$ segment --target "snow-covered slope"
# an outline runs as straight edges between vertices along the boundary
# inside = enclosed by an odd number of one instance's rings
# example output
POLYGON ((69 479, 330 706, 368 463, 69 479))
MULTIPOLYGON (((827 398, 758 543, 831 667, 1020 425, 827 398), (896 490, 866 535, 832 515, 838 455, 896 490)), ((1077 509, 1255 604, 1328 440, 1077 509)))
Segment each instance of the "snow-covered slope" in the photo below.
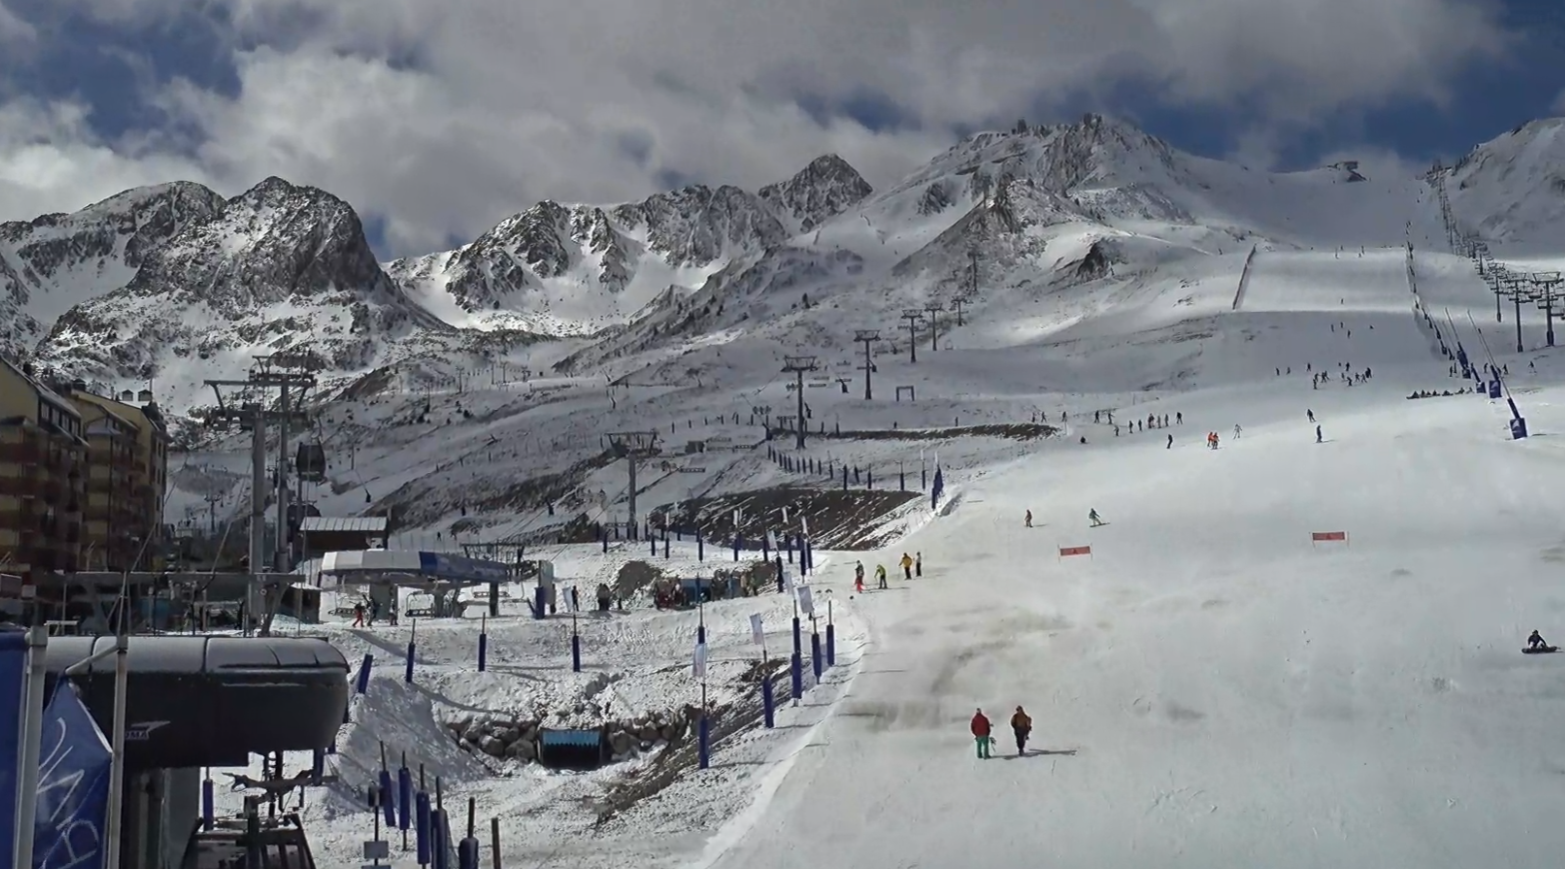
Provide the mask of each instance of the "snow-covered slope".
MULTIPOLYGON (((950 436, 925 441, 813 438, 803 451, 783 439, 755 448, 677 457, 683 438, 729 437, 742 446, 756 429, 716 416, 768 404, 774 412, 793 406, 783 382, 761 382, 771 358, 732 358, 737 373, 722 385, 612 388, 598 382, 547 381, 548 392, 488 389, 337 405, 331 483, 313 491, 329 516, 404 486, 420 525, 392 545, 450 547, 501 538, 549 521, 522 496, 491 487, 597 450, 593 437, 615 425, 659 430, 672 448, 665 459, 706 473, 643 469, 642 510, 705 488, 824 484, 808 474, 779 471, 765 449, 871 470, 879 486, 927 490, 925 452, 938 454, 946 491, 937 512, 925 497, 888 522, 900 535, 880 551, 816 553, 816 612, 828 600, 838 637, 838 666, 813 685, 806 638, 805 694, 768 732, 755 724, 715 743, 710 769, 673 772, 667 789, 599 823, 600 794, 630 775, 651 778, 652 753, 585 776, 460 755, 440 733, 440 721, 491 714, 592 724, 694 699, 689 647, 705 629, 718 704, 751 702, 759 692, 738 678, 763 652, 751 642, 749 615, 761 614, 774 659, 789 648, 787 595, 708 603, 699 613, 630 612, 580 619, 587 666, 566 671, 570 616, 487 622, 490 673, 476 674, 477 621, 421 620, 418 691, 380 664, 330 764, 360 787, 377 770, 380 743, 443 776, 448 799, 500 817, 504 863, 560 859, 584 867, 1375 866, 1381 869, 1549 865, 1565 835, 1551 820, 1564 767, 1553 722, 1565 713, 1557 657, 1520 654, 1526 635, 1565 633, 1565 510, 1550 495, 1565 459, 1565 362, 1537 348, 1518 355, 1470 263, 1444 253, 1413 256, 1420 298, 1476 353, 1488 343, 1536 437, 1511 441, 1506 403, 1464 394, 1408 401, 1408 394, 1463 386, 1413 313, 1405 249, 1262 251, 1175 259, 1108 283, 1063 284, 1005 315, 979 305, 938 351, 879 358, 875 400, 807 386, 813 419, 850 430, 930 427, 1043 414, 1067 435, 1023 444, 950 436), (923 560, 922 577, 854 594, 851 567, 923 560), (1000 741, 994 760, 978 760, 967 726, 975 708, 989 713, 1000 741), (1017 757, 1005 722, 1024 705, 1035 722, 1028 753, 1017 757), (884 385, 916 383, 918 400, 896 402, 884 385), (1090 556, 1060 557, 1060 547, 1091 546, 1090 556), (1311 540, 1314 532, 1345 532, 1343 542, 1311 540)), ((641 544, 528 546, 531 557, 554 558, 560 583, 589 588, 641 552, 641 544)), ((350 860, 369 815, 344 796, 327 794, 306 811, 318 854, 350 860)), ((561 498, 561 511, 622 518, 623 463, 593 469, 586 486, 610 494, 591 503, 561 498)), ((326 630, 353 657, 404 647, 410 627, 326 630)), ((649 562, 700 576, 732 562, 713 540, 699 562, 688 539, 649 562)), ((810 516, 773 520, 779 532, 797 531, 810 516)), ((412 854, 393 847, 393 869, 412 869, 412 854)))
MULTIPOLYGON (((1468 396, 1407 402, 1398 393, 1408 382, 1317 391, 1299 375, 1284 382, 1163 402, 1150 411, 1185 413, 1172 450, 1159 434, 1069 446, 994 469, 966 486, 962 504, 867 564, 920 550, 926 575, 894 593, 870 593, 848 604, 871 624, 870 661, 832 715, 744 817, 716 836, 698 866, 716 869, 825 865, 880 869, 995 865, 1212 867, 1551 865, 1565 844, 1565 832, 1553 819, 1564 756, 1552 725, 1565 711, 1557 657, 1519 654, 1531 629, 1557 642, 1565 603, 1554 580, 1565 517, 1551 491, 1565 465, 1548 438, 1511 443, 1503 433, 1504 405, 1468 396), (979 707, 994 721, 998 746, 994 760, 976 760, 968 721, 979 707), (1006 722, 1019 704, 1034 718, 1031 744, 1019 759, 1006 722), (1226 435, 1220 451, 1205 450, 1199 438, 1212 429, 1226 435), (1315 531, 1346 531, 1346 543, 1311 543, 1315 531), (1091 545, 1091 557, 1058 558, 1058 546, 1091 545), (1305 408, 1322 420, 1327 441, 1317 445, 1305 408), (1094 507, 1110 524, 1089 530, 1084 515, 1094 507)), ((1565 430, 1560 380, 1524 402, 1531 419, 1549 433, 1565 430)), ((1285 355, 1318 357, 1327 347, 1294 336, 1285 355)), ((814 590, 848 593, 847 572, 840 569, 814 590)))
POLYGON ((1445 172, 1447 190, 1455 218, 1463 231, 1477 233, 1497 255, 1531 257, 1565 254, 1558 228, 1565 219, 1565 119, 1555 118, 1530 122, 1474 149, 1445 172))

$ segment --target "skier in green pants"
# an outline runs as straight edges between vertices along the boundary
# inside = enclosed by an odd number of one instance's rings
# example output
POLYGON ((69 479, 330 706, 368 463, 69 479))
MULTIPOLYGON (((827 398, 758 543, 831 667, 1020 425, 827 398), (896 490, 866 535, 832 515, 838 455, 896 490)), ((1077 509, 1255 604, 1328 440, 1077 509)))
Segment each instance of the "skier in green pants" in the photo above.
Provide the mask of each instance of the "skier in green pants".
POLYGON ((978 759, 990 759, 991 729, 991 724, 980 708, 972 719, 970 728, 976 742, 978 759))

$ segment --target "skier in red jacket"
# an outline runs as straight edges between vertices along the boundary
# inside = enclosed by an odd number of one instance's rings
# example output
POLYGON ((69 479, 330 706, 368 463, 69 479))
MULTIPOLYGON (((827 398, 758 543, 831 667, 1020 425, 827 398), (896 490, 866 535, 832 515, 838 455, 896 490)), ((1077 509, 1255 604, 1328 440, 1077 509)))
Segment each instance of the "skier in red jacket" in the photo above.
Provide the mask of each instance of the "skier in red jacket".
POLYGON ((990 759, 990 749, 991 724, 980 708, 975 713, 971 721, 970 729, 976 741, 978 759, 990 759))

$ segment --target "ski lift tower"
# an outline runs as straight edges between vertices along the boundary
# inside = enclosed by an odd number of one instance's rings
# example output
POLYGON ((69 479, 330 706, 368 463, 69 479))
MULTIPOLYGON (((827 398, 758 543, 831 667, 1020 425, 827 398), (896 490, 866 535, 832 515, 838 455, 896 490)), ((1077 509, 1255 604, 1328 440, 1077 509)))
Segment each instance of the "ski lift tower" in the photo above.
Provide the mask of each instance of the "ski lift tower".
POLYGON ((1524 301, 1532 301, 1525 276, 1509 274, 1499 280, 1504 289, 1501 294, 1513 302, 1516 321, 1516 352, 1521 353, 1525 352, 1521 316, 1521 306, 1524 301))
POLYGON ((288 570, 287 508, 290 501, 287 484, 289 457, 287 448, 290 429, 302 431, 309 426, 309 418, 301 408, 308 392, 316 386, 315 374, 324 367, 322 360, 312 352, 291 351, 257 357, 245 381, 205 380, 216 394, 218 407, 211 417, 212 424, 237 425, 240 429, 255 431, 252 445, 255 478, 252 483, 251 573, 262 573, 266 559, 257 557, 256 542, 264 530, 264 508, 266 492, 264 430, 265 425, 278 425, 279 431, 276 489, 278 500, 278 528, 275 567, 280 573, 288 570), (225 400, 223 388, 238 390, 243 397, 240 404, 225 400), (267 409, 267 397, 272 389, 280 391, 276 409, 267 409))
POLYGON ((1536 294, 1539 298, 1546 320, 1546 342, 1549 347, 1555 346, 1555 336, 1553 322, 1556 315, 1555 303, 1560 295, 1556 289, 1562 282, 1561 272, 1556 271, 1538 272, 1528 275, 1528 279, 1534 288, 1536 294))
POLYGON ((806 419, 803 378, 805 373, 818 370, 817 356, 785 356, 782 372, 795 374, 797 379, 796 384, 797 408, 796 447, 801 450, 805 448, 806 440, 806 419))
POLYGON ((625 459, 627 463, 628 485, 628 497, 627 501, 628 515, 627 534, 634 540, 636 535, 637 461, 658 455, 660 451, 657 445, 657 433, 653 431, 625 432, 607 434, 612 450, 616 457, 625 459))

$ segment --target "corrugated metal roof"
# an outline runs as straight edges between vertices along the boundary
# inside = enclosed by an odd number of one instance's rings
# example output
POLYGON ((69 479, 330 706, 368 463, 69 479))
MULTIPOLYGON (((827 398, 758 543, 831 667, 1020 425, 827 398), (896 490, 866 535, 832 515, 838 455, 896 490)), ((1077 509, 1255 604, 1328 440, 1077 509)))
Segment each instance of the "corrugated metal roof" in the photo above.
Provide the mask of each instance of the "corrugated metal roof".
POLYGON ((384 516, 371 516, 369 517, 305 517, 302 523, 302 531, 307 532, 385 533, 389 521, 384 516))

